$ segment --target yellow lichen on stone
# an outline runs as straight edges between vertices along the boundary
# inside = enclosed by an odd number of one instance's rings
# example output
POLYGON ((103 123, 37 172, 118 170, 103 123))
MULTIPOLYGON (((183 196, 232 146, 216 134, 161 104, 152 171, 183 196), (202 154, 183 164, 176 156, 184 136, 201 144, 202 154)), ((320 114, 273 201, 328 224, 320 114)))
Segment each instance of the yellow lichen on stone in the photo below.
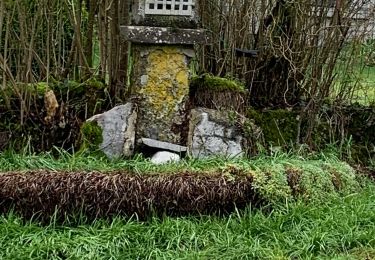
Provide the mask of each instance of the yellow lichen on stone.
POLYGON ((174 114, 189 92, 189 71, 185 55, 175 47, 163 47, 151 51, 148 57, 147 78, 147 83, 140 90, 140 92, 149 106, 149 109, 154 111, 159 114, 159 118, 163 118, 165 116, 170 117, 174 114))

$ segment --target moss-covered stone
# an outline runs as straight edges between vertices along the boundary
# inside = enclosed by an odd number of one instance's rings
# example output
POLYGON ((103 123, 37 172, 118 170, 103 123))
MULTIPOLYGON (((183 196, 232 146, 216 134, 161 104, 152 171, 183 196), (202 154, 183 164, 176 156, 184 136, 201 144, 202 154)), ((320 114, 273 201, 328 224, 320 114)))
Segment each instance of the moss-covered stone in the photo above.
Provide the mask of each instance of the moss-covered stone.
MULTIPOLYGON (((17 90, 10 84, 4 89, 0 89, 0 132, 5 136, 10 136, 7 145, 18 151, 22 149, 27 145, 35 152, 47 151, 55 147, 71 150, 78 150, 81 146, 81 131, 80 127, 85 120, 93 115, 101 113, 108 109, 109 105, 109 99, 105 89, 105 84, 100 80, 95 77, 81 82, 69 80, 59 81, 51 78, 46 82, 33 83, 33 84, 20 83, 16 84, 17 90), (52 93, 51 90, 55 96, 55 107, 53 115, 48 113, 48 108, 51 104, 46 101, 46 93, 52 93), (20 108, 20 97, 17 92, 20 93, 26 107, 20 108), (56 110, 56 104, 60 105, 56 110), (51 117, 46 120, 49 115, 51 117)), ((2 148, 7 149, 4 141, 2 148)))
POLYGON ((67 80, 60 82, 56 83, 55 88, 55 89, 59 91, 63 94, 69 93, 81 95, 82 94, 84 94, 85 89, 83 85, 76 81, 68 80, 67 80))
POLYGON ((85 87, 88 88, 99 90, 103 90, 106 86, 105 85, 102 81, 95 78, 92 78, 88 79, 88 80, 84 82, 85 87))

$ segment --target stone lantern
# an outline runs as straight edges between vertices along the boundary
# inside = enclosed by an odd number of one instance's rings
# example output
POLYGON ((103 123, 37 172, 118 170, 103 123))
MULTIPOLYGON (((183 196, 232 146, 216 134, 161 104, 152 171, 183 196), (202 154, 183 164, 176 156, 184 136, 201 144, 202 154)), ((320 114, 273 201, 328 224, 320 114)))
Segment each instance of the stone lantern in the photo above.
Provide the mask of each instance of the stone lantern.
MULTIPOLYGON (((194 55, 194 44, 205 44, 207 40, 204 30, 198 28, 197 5, 195 0, 133 0, 131 8, 132 12, 130 25, 121 27, 122 37, 131 43, 131 80, 130 93, 132 97, 136 101, 138 106, 137 139, 152 140, 161 143, 166 143, 182 147, 186 145, 188 113, 187 103, 189 96, 190 62, 194 55)), ((174 148, 168 150, 182 151, 174 148)))

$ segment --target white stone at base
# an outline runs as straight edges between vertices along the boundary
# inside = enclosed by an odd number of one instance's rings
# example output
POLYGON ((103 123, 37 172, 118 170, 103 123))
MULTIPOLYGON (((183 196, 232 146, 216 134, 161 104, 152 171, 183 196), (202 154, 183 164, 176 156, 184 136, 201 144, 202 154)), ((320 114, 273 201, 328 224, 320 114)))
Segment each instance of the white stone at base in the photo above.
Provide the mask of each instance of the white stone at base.
POLYGON ((168 152, 158 152, 152 157, 151 162, 154 164, 158 165, 170 163, 175 163, 180 161, 181 159, 179 155, 174 153, 168 152))

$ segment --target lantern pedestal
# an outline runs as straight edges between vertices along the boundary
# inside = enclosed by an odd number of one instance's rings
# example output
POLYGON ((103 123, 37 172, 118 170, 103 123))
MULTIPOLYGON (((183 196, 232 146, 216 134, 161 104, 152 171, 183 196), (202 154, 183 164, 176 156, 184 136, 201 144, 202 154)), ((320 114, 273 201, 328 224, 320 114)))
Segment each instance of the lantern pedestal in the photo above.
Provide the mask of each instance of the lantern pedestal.
POLYGON ((183 137, 180 135, 185 132, 182 128, 187 118, 186 104, 189 96, 189 79, 190 75, 189 68, 189 62, 193 51, 180 46, 174 46, 160 45, 156 46, 136 44, 132 46, 133 68, 132 74, 131 95, 137 100, 138 110, 137 138, 150 138, 155 140, 177 144, 183 144, 183 137))
POLYGON ((123 38, 131 44, 132 69, 130 90, 132 98, 137 102, 138 108, 137 139, 147 138, 179 145, 186 145, 188 122, 188 115, 187 104, 189 96, 190 62, 194 55, 194 44, 202 43, 206 45, 207 41, 204 30, 197 29, 198 25, 195 9, 195 0, 186 0, 182 1, 172 0, 133 0, 131 22, 131 26, 123 26, 121 30, 123 38))

